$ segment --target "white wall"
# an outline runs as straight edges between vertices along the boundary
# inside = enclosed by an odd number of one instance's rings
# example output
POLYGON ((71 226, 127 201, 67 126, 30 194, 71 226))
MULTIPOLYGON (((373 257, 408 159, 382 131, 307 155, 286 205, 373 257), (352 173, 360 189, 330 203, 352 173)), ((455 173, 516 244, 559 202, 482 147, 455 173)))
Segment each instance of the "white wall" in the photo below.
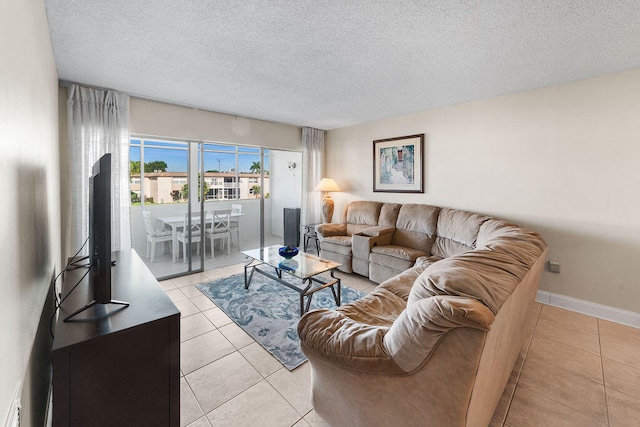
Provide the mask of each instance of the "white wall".
MULTIPOLYGON (((60 270, 60 233, 59 168, 57 98, 58 94, 57 77, 43 1, 39 0, 4 1, 0 17, 0 152, 0 181, 4 187, 1 202, 2 220, 0 224, 0 270, 2 274, 0 306, 0 345, 2 349, 0 359, 0 423, 5 421, 17 383, 22 382, 23 405, 28 409, 37 403, 32 402, 34 382, 43 380, 38 378, 28 380, 32 354, 36 333, 47 294, 54 274, 60 270)), ((31 412, 26 409, 21 425, 30 425, 31 412)))
POLYGON ((277 123, 245 118, 200 110, 147 100, 131 98, 130 109, 130 133, 167 137, 224 142, 237 144, 296 150, 301 150, 301 131, 299 127, 277 123))
POLYGON ((440 109, 329 131, 326 140, 326 174, 334 178, 345 192, 333 194, 338 219, 348 201, 358 199, 411 203, 424 203, 485 213, 517 222, 541 233, 549 245, 549 259, 562 262, 561 274, 543 273, 540 289, 550 292, 640 313, 640 69, 628 72, 440 109), (372 140, 425 133, 425 194, 372 193, 372 140))
POLYGON ((297 152, 277 150, 270 150, 270 178, 271 190, 270 197, 272 213, 271 234, 277 236, 284 237, 283 208, 300 208, 302 201, 302 156, 301 152, 297 152), (293 162, 297 165, 295 169, 290 170, 288 166, 289 162, 293 162))

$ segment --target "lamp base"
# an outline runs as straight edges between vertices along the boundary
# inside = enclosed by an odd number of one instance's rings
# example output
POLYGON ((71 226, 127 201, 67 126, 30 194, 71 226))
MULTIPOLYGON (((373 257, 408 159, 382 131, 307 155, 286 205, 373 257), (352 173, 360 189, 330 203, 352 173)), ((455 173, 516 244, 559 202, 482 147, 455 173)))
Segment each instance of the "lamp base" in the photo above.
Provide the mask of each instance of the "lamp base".
POLYGON ((322 219, 323 223, 331 223, 333 215, 334 209, 334 202, 331 197, 328 193, 322 200, 322 219))

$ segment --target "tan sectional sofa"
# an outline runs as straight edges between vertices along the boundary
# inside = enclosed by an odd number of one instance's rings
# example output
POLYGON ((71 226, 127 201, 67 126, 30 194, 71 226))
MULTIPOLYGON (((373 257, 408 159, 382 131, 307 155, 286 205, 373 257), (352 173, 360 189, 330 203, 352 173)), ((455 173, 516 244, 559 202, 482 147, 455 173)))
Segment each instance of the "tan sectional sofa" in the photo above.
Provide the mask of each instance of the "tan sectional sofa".
POLYGON ((312 365, 312 404, 318 414, 332 425, 369 426, 486 426, 490 421, 521 349, 526 331, 526 324, 538 286, 546 254, 546 244, 538 234, 498 219, 462 211, 423 205, 402 205, 373 202, 356 202, 348 207, 344 218, 352 223, 320 228, 322 257, 338 254, 349 270, 363 271, 366 259, 367 272, 375 277, 383 277, 401 271, 384 281, 366 297, 333 310, 314 310, 303 316, 298 325, 301 347, 312 365), (363 258, 368 247, 368 259, 363 258))

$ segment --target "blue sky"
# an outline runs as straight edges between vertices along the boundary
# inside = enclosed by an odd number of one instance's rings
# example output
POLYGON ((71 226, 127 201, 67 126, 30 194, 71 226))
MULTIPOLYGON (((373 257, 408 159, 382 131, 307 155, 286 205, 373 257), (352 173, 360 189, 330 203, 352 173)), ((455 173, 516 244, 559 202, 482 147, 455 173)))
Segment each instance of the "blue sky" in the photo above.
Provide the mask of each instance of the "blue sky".
MULTIPOLYGON (((180 143, 152 142, 157 148, 146 147, 149 142, 145 141, 145 163, 160 160, 167 162, 167 171, 174 172, 187 172, 187 163, 188 153, 186 150, 186 143, 180 143), (164 146, 183 149, 171 149, 161 148, 164 146)), ((211 152, 205 151, 205 170, 215 170, 228 171, 235 167, 235 152, 211 152)), ((239 172, 248 172, 253 162, 260 162, 259 149, 251 147, 239 147, 239 164, 238 168, 239 172)), ((130 158, 131 161, 140 161, 140 147, 134 145, 139 144, 139 140, 131 139, 130 158)), ((218 145, 206 144, 206 149, 230 151, 236 147, 218 145)), ((266 171, 269 170, 269 157, 265 155, 266 171)), ((269 151, 265 150, 265 154, 269 151)))

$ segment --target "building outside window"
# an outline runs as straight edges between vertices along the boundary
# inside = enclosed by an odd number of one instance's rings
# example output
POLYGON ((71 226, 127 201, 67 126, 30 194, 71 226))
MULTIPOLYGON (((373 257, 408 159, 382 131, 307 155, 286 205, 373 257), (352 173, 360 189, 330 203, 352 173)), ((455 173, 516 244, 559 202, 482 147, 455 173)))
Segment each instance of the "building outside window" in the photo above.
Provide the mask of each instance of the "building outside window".
MULTIPOLYGON (((130 141, 130 181, 132 204, 152 204, 185 203, 187 199, 187 174, 188 142, 152 140, 133 137, 130 141)), ((207 200, 237 200, 255 198, 261 194, 259 187, 261 169, 259 148, 204 143, 204 181, 207 200)), ((264 172, 265 198, 269 193, 269 175, 266 168, 264 172)), ((268 150, 265 150, 265 164, 268 165, 268 150)))

